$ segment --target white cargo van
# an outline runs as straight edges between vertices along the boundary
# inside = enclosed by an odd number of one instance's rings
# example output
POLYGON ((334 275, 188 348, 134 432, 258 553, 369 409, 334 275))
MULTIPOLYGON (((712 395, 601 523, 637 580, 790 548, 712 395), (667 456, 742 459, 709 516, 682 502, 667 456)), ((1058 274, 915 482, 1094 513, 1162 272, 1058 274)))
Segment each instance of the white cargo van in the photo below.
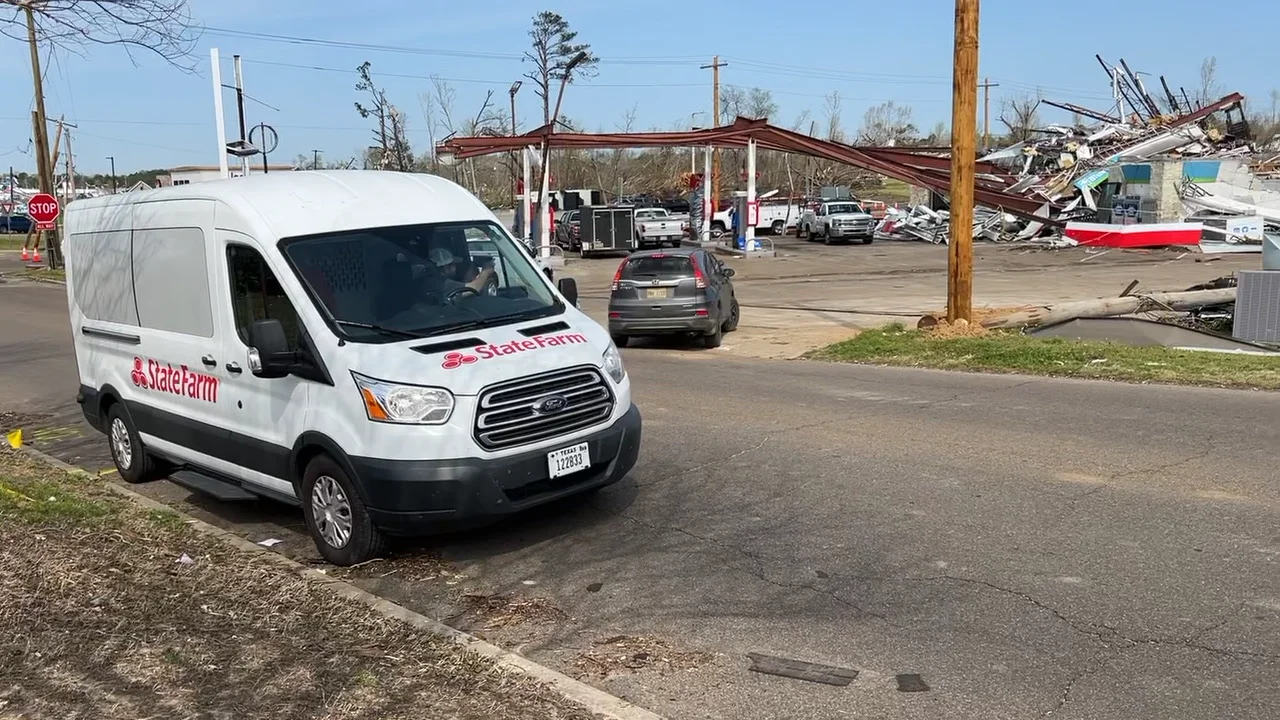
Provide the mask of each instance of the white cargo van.
POLYGON ((567 277, 556 287, 483 204, 453 182, 432 176, 381 172, 343 171, 279 173, 78 200, 66 209, 67 288, 80 382, 78 398, 87 419, 107 436, 120 477, 131 483, 163 478, 229 500, 263 496, 297 504, 323 557, 340 566, 365 561, 380 552, 387 535, 424 533, 447 523, 503 515, 617 482, 635 465, 641 438, 641 421, 620 356, 605 330, 576 308, 577 285, 567 277))

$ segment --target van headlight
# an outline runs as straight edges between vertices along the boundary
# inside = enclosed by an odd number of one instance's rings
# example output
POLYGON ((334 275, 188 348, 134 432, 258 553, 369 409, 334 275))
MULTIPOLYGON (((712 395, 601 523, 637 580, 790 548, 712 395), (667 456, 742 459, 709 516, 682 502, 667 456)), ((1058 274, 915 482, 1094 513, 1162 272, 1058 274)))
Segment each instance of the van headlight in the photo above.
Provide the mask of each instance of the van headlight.
POLYGON ((611 341, 609 344, 602 357, 602 367, 616 383, 621 383, 626 376, 626 373, 621 356, 615 344, 611 341))
POLYGON ((454 396, 447 390, 440 388, 392 383, 378 380, 352 372, 353 378, 361 394, 369 420, 376 422, 436 425, 447 422, 455 405, 454 396))

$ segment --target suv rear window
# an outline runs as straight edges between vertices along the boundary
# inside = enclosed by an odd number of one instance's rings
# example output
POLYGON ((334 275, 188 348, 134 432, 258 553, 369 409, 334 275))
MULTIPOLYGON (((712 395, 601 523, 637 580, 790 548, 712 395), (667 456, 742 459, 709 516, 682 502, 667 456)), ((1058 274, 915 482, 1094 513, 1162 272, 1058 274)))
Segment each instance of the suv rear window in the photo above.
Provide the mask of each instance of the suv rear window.
POLYGON ((623 274, 628 277, 659 277, 684 276, 692 274, 692 269, 690 257, 686 255, 658 255, 630 259, 623 274))

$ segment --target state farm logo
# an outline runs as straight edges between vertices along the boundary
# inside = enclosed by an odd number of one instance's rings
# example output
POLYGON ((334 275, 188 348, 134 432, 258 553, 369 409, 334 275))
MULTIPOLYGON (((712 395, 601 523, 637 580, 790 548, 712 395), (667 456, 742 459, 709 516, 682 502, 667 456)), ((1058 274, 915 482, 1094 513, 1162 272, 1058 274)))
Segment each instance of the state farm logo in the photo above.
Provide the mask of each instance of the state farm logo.
POLYGON ((130 377, 133 384, 141 389, 158 392, 162 392, 207 402, 216 403, 220 379, 214 376, 192 370, 185 365, 176 366, 150 359, 135 357, 130 377))
POLYGON ((465 364, 469 364, 479 361, 478 357, 474 355, 457 352, 450 352, 445 355, 441 368, 448 369, 455 369, 465 364))
POLYGON ((527 339, 511 341, 506 343, 482 345, 475 348, 472 352, 449 352, 443 356, 442 368, 448 370, 454 369, 477 362, 482 359, 488 359, 556 346, 587 343, 587 337, 579 333, 564 333, 556 335, 540 335, 527 339))

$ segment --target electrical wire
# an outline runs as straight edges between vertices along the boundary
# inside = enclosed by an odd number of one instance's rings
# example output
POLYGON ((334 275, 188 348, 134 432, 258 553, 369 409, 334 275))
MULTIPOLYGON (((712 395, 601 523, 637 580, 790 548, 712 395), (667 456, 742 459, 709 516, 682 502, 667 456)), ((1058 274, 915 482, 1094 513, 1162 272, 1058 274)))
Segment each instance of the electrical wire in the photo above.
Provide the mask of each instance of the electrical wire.
MULTIPOLYGON (((456 78, 426 75, 378 72, 371 72, 373 76, 423 80, 438 80, 450 82, 484 84, 508 87, 512 83, 508 80, 492 80, 468 78, 456 78)), ((622 84, 596 83, 589 81, 577 81, 574 85, 575 90, 581 88, 654 88, 677 87, 706 87, 707 83, 656 83, 622 84)), ((242 58, 241 63, 348 74, 356 74, 357 70, 353 68, 349 69, 328 67, 272 61, 254 60, 242 58)))

